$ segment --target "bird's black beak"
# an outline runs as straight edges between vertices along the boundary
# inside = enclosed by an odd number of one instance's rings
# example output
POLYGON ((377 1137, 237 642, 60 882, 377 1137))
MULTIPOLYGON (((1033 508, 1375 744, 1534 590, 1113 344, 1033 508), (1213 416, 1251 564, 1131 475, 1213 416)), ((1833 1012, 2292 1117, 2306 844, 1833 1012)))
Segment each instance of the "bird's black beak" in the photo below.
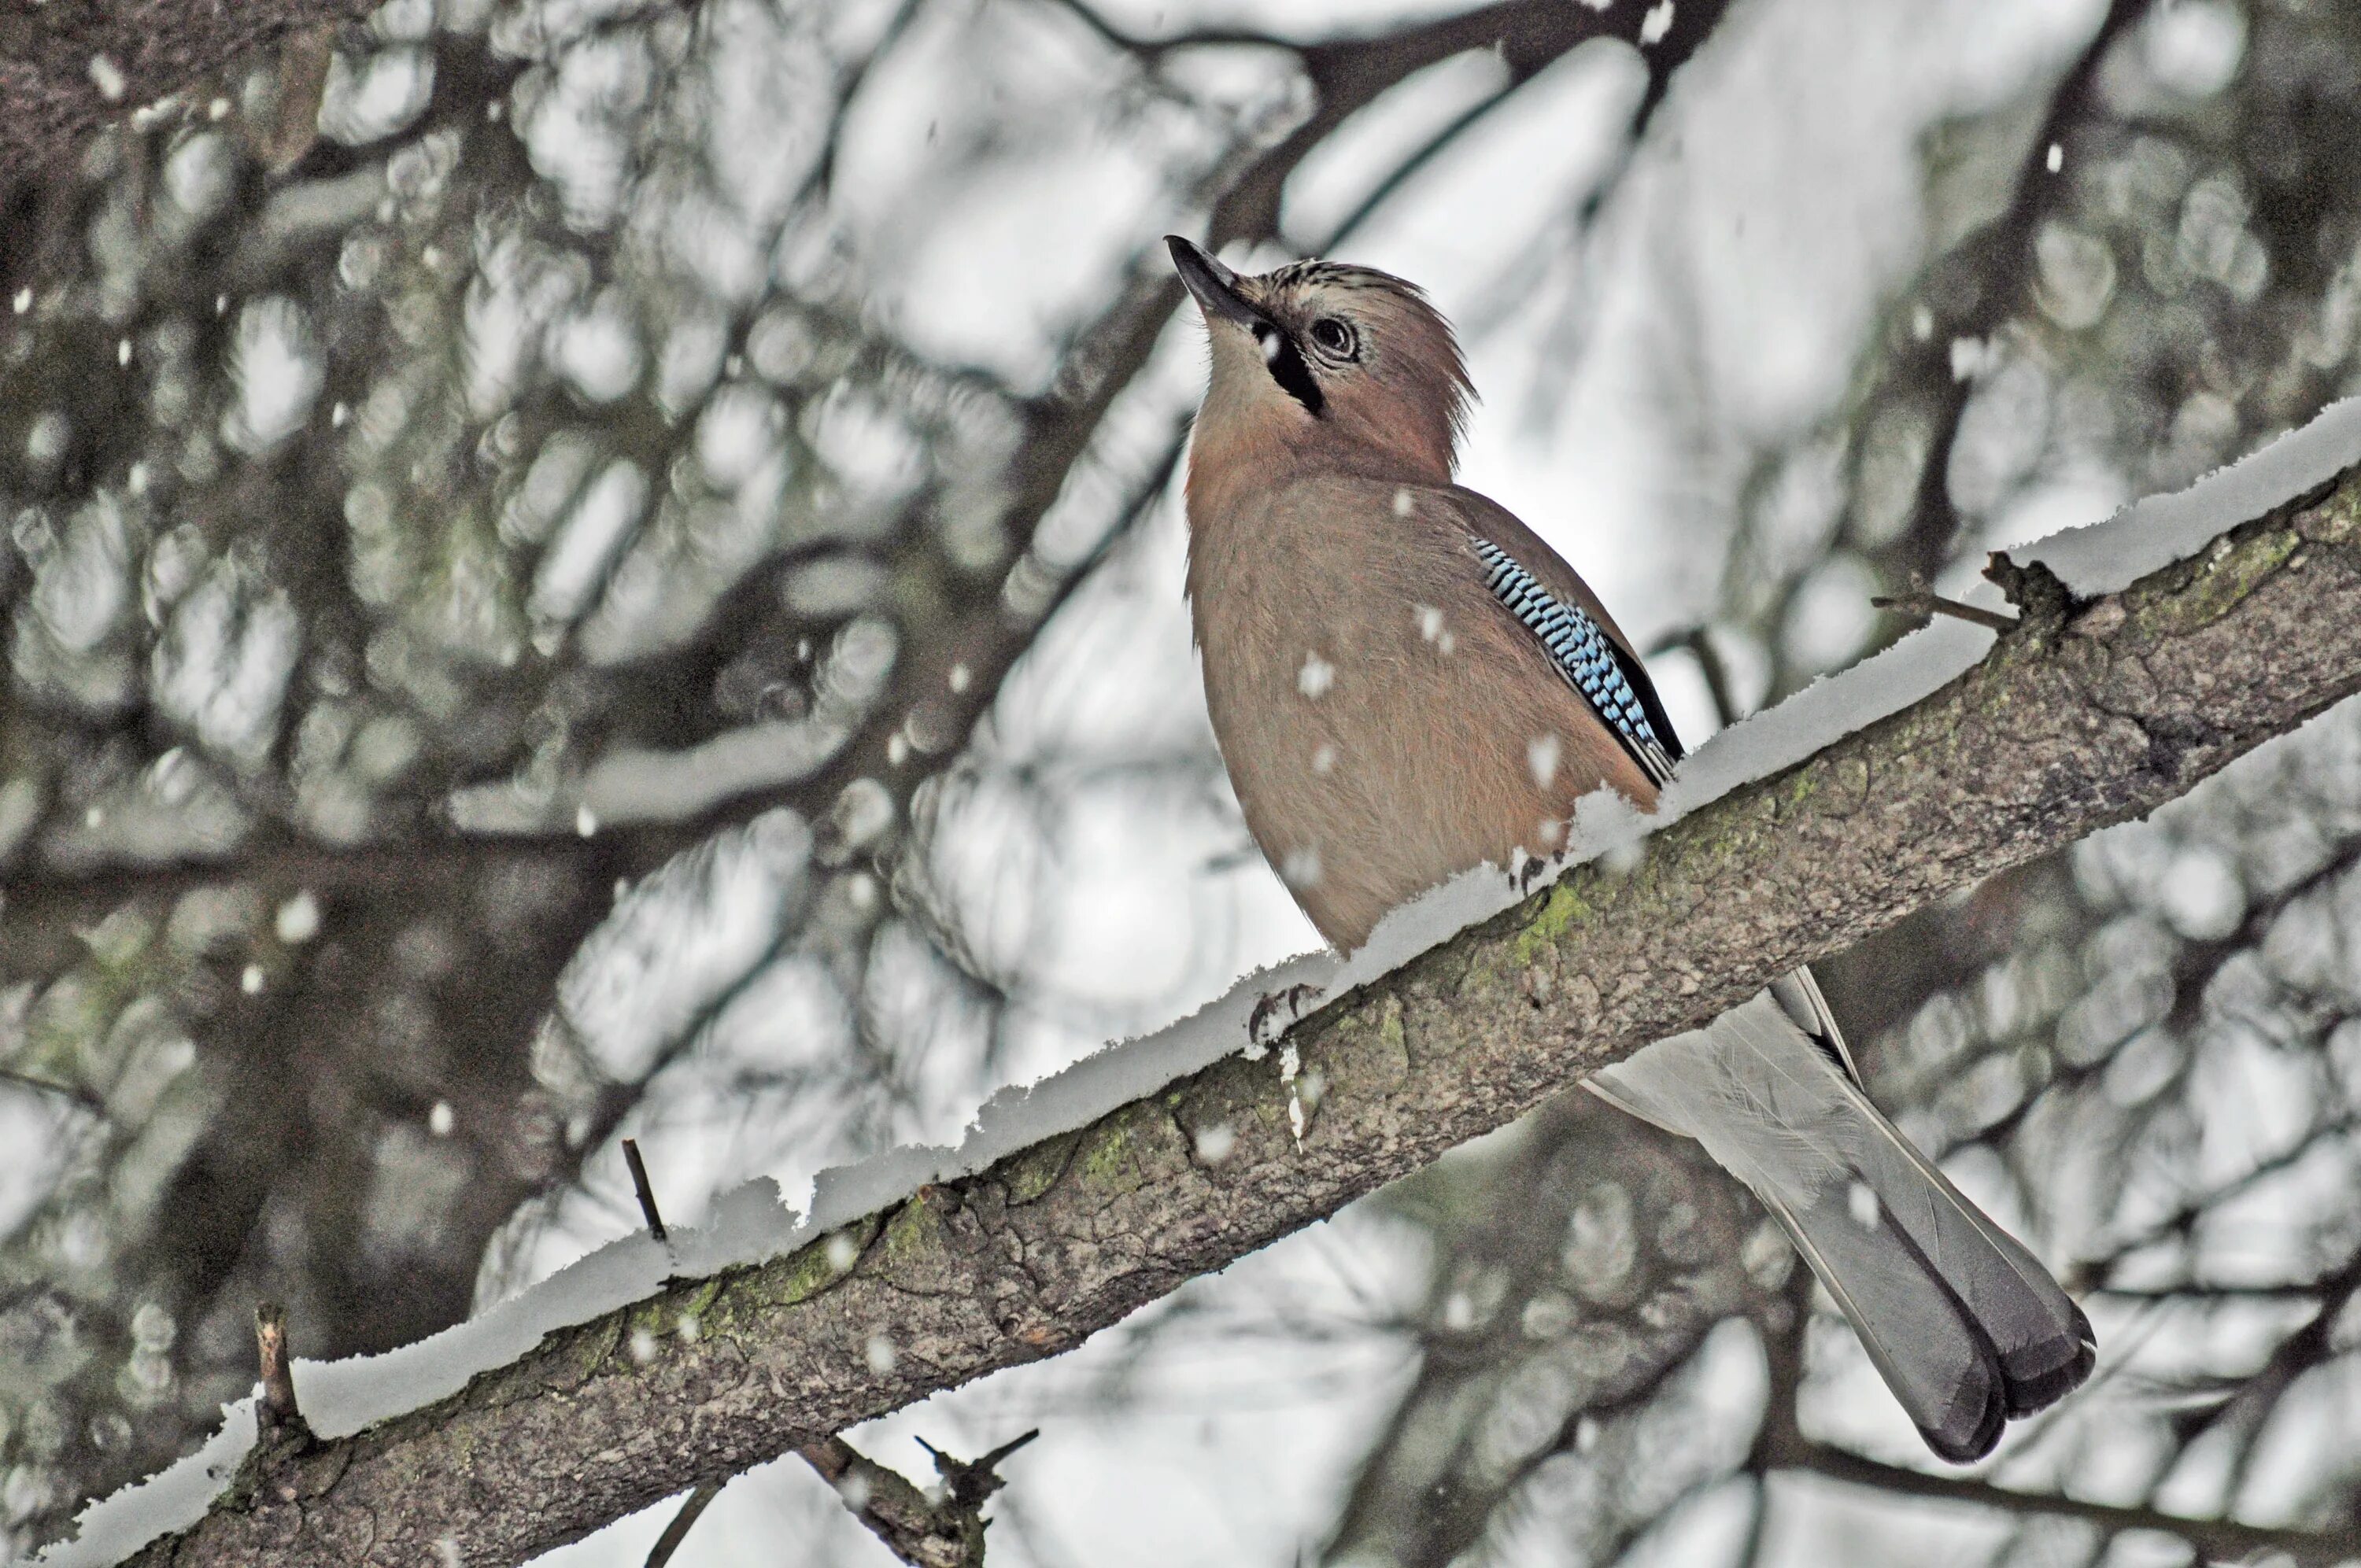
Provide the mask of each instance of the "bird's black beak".
POLYGON ((1209 322, 1218 319, 1251 328, 1257 323, 1267 323, 1267 317, 1248 304, 1237 291, 1237 274, 1200 246, 1181 236, 1167 235, 1166 241, 1180 277, 1209 322))

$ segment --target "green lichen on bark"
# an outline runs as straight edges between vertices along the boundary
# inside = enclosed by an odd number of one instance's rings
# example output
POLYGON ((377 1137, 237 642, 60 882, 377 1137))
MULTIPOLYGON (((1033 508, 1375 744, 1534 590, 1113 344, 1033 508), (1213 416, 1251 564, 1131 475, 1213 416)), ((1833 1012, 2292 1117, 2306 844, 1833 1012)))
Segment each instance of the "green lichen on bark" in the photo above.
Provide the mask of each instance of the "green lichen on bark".
POLYGON ((1012 1156, 1006 1163, 1003 1178, 1004 1189, 1011 1203, 1030 1203, 1045 1194, 1071 1164, 1078 1140, 1074 1135, 1059 1135, 1012 1156))
POLYGON ((786 1307, 809 1299, 843 1277, 876 1238, 880 1228, 880 1217, 873 1215, 835 1231, 759 1269, 738 1294, 763 1306, 786 1307))
POLYGON ((1543 895, 1539 908, 1523 926, 1510 946, 1510 961, 1520 970, 1530 966, 1541 951, 1558 943, 1576 922, 1590 916, 1591 911, 1573 884, 1560 882, 1543 895))
POLYGON ((2190 577, 2181 590, 2157 600, 2156 630, 2170 634, 2183 634, 2210 624, 2226 615, 2286 564, 2304 542, 2292 524, 2268 528, 2245 542, 2184 565, 2190 577))

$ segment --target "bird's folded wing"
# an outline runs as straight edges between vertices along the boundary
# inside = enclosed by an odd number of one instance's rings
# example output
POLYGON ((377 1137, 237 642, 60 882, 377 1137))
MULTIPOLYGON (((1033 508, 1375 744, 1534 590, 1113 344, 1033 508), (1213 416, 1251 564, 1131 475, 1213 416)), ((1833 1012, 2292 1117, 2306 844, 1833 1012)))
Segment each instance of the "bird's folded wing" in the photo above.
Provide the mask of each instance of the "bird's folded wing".
MULTIPOLYGON (((1642 662, 1572 567, 1511 513, 1476 492, 1455 489, 1447 493, 1494 599, 1534 637, 1555 666, 1655 784, 1666 784, 1684 751, 1642 662)), ((1809 970, 1800 969, 1773 983, 1772 993, 1795 1023, 1857 1084, 1861 1080, 1840 1031, 1809 970)))
POLYGON ((1510 512, 1472 491, 1449 492, 1493 600, 1530 633, 1558 670, 1653 782, 1661 786, 1669 781, 1682 748, 1642 663, 1572 568, 1510 512))

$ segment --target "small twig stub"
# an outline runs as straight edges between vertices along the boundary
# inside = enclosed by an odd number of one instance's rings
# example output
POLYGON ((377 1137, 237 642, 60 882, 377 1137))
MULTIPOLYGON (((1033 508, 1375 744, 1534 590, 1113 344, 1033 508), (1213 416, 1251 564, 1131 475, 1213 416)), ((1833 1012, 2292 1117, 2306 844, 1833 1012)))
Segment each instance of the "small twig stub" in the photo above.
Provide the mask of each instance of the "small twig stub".
POLYGON ((697 1520, 721 1490, 719 1483, 705 1482, 693 1488, 674 1518, 651 1549, 643 1568, 664 1568, 672 1560, 697 1520))
POLYGON ((921 1446, 927 1449, 954 1506, 965 1508, 975 1508, 1007 1484, 996 1472, 996 1465, 1041 1435, 1037 1427, 990 1451, 975 1462, 963 1462, 918 1438, 921 1446))
POLYGON ((2048 566, 2037 560, 2019 563, 2002 551, 1989 554, 1982 576, 1998 586, 2006 598, 2029 620, 2043 620, 2053 626, 2064 623, 2083 603, 2048 566))
POLYGON ((1914 574, 1907 590, 1898 595, 1872 597, 1872 608, 1892 611, 1922 627, 1936 615, 1946 616, 2004 633, 2019 624, 2015 617, 1973 606, 1934 593, 1922 577, 1914 574))
POLYGON ((837 1436, 798 1450, 812 1468, 833 1486, 849 1508, 897 1559, 917 1568, 983 1568, 987 1522, 982 1516, 983 1505, 1006 1483, 996 1472, 997 1464, 1039 1435, 1037 1428, 996 1448, 975 1462, 963 1461, 917 1439, 932 1459, 941 1484, 934 1492, 922 1490, 901 1474, 870 1460, 837 1436))
POLYGON ((637 1200, 651 1235, 658 1242, 667 1241, 667 1233, 657 1206, 647 1170, 635 1139, 628 1138, 621 1139, 621 1146, 633 1184, 637 1200))
POLYGON ((255 1327, 262 1395, 257 1408, 258 1429, 265 1437, 283 1433, 308 1441, 311 1434, 299 1408, 293 1383, 282 1308, 275 1302, 258 1302, 255 1311, 255 1327))

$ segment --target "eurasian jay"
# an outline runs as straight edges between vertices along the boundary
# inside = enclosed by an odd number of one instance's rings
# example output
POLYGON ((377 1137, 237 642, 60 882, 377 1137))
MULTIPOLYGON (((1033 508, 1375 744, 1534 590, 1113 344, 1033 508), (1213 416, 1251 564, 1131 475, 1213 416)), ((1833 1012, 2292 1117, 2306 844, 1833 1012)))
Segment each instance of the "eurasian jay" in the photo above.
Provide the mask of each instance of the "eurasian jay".
MULTIPOLYGON (((1642 663, 1581 577, 1514 515, 1453 481, 1470 384, 1450 326, 1414 285, 1368 269, 1310 260, 1245 277, 1177 236, 1167 244, 1210 333, 1211 381, 1193 428, 1187 474, 1188 591, 1212 723, 1248 829, 1318 931, 1341 951, 1357 948, 1386 912, 1466 869, 1557 850, 1578 799, 1604 784, 1647 810, 1683 751, 1642 663)), ((1758 1195, 1859 1333, 1874 1364, 1937 1455, 1964 1464, 1993 1449, 2006 1420, 2046 1407, 2086 1378, 2096 1354, 2089 1321, 2035 1257, 1965 1198, 1872 1104, 1811 973, 1801 969, 1707 1027, 1650 1047, 1587 1081, 1615 1105, 1700 1144, 1758 1195)))

